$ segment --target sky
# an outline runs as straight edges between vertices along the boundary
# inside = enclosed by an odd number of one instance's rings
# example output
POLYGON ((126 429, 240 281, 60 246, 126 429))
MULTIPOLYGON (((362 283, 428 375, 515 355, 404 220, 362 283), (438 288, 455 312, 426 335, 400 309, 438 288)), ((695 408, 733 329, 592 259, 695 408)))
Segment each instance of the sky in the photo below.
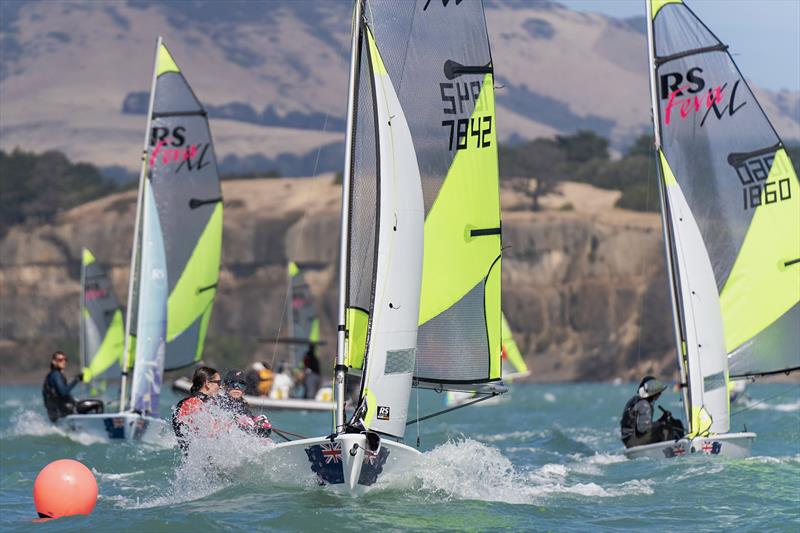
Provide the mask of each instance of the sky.
MULTIPOLYGON (((800 0, 687 0, 687 4, 722 41, 730 46, 730 51, 745 77, 759 86, 773 90, 789 89, 795 91, 800 90, 800 0)), ((606 15, 622 18, 645 15, 645 0, 557 0, 563 4, 575 10, 600 12, 606 15)))

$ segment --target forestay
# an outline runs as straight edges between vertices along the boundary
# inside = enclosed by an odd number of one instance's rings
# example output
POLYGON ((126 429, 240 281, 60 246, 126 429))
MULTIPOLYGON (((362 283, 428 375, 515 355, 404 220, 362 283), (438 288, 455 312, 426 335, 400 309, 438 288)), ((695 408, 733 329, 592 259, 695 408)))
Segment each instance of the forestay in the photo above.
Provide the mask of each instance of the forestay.
MULTIPOLYGON (((425 216, 423 268, 415 378, 417 386, 474 390, 482 384, 501 380, 500 239, 500 217, 492 65, 482 3, 429 0, 401 2, 371 0, 365 4, 365 16, 405 115, 417 155, 424 196, 425 216)), ((367 139, 361 144, 355 146, 355 169, 375 169, 375 157, 367 139)), ((368 123, 369 105, 359 91, 358 117, 368 123)), ((375 193, 364 186, 360 191, 365 200, 375 193)), ((371 268, 369 252, 364 253, 366 272, 371 268)), ((354 223, 368 223, 368 219, 355 216, 354 223)), ((360 311, 352 310, 355 319, 360 311)))
POLYGON ((223 214, 223 206, 216 160, 205 109, 196 97, 166 47, 161 43, 159 50, 148 153, 148 174, 163 232, 168 286, 167 342, 165 364, 167 370, 183 367, 200 360, 219 276, 223 214))
POLYGON ((677 310, 676 325, 682 373, 688 382, 687 408, 692 433, 728 431, 728 367, 733 378, 780 372, 800 367, 800 223, 799 183, 782 143, 729 54, 727 49, 681 0, 652 0, 650 4, 653 78, 651 88, 657 118, 656 135, 664 187, 664 213, 670 261, 674 269, 673 290, 677 310))
POLYGON ((84 248, 82 252, 82 299, 80 323, 81 327, 81 356, 83 379, 85 383, 108 379, 118 378, 121 373, 124 337, 124 328, 122 312, 113 291, 110 280, 89 249, 84 248))

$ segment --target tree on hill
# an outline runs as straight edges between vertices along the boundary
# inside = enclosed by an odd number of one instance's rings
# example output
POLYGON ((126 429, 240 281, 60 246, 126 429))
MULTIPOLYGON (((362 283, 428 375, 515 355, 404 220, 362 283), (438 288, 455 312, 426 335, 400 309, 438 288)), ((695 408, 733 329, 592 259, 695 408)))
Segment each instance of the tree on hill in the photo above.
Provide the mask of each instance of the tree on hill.
POLYGON ((10 153, 0 150, 0 235, 4 234, 10 226, 30 221, 45 223, 53 221, 59 212, 116 191, 117 187, 113 181, 103 176, 95 166, 87 163, 72 163, 62 152, 50 151, 39 154, 16 149, 10 153))

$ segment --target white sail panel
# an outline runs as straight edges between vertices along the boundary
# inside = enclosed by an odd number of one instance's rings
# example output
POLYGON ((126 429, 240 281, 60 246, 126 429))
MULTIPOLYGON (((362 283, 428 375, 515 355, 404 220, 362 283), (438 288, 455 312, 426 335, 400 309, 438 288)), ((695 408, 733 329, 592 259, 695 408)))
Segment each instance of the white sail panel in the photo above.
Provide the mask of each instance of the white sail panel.
POLYGON ((414 371, 422 268, 424 211, 421 183, 415 152, 409 129, 391 80, 384 66, 371 32, 365 30, 369 46, 370 69, 374 85, 376 121, 379 144, 379 180, 378 243, 375 276, 373 312, 367 345, 361 401, 366 408, 361 421, 369 429, 402 438, 405 432, 408 404, 414 371))
POLYGON ((167 281, 167 267, 163 236, 154 194, 148 179, 144 187, 142 218, 142 233, 139 284, 139 302, 136 334, 135 361, 131 395, 131 406, 134 411, 144 414, 157 414, 164 364, 166 342, 168 286, 167 281))
POLYGON ((679 278, 680 300, 684 325, 685 345, 682 349, 687 373, 690 403, 690 434, 726 433, 729 428, 729 405, 727 388, 728 372, 722 317, 713 269, 701 234, 696 221, 666 159, 661 153, 661 162, 666 188, 671 227, 674 237, 675 261, 679 278))

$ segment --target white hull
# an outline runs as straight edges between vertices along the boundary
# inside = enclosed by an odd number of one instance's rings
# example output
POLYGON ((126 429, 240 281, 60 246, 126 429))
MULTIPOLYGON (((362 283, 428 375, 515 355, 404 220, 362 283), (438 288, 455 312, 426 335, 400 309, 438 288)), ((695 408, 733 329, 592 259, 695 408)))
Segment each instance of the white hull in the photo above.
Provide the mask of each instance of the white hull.
POLYGON ((161 446, 172 446, 176 443, 172 427, 165 420, 132 413, 105 413, 103 414, 75 414, 59 419, 57 423, 58 427, 69 433, 79 433, 101 441, 134 441, 161 446))
POLYGON ((744 458, 749 456, 752 444, 756 437, 756 433, 748 432, 728 433, 704 437, 696 437, 692 439, 683 438, 676 441, 666 441, 652 444, 637 446, 625 449, 623 453, 630 459, 645 457, 657 459, 671 458, 695 454, 710 456, 719 456, 729 458, 744 458))
POLYGON ((336 492, 357 496, 363 494, 387 477, 401 474, 412 468, 421 455, 419 451, 406 445, 383 439, 377 453, 367 451, 367 438, 361 434, 341 434, 332 440, 326 437, 321 437, 299 440, 278 444, 270 453, 278 477, 276 481, 294 484, 305 484, 309 482, 321 485, 326 485, 336 492))
MULTIPOLYGON (((300 410, 332 412, 335 408, 335 403, 331 401, 313 399, 300 399, 296 398, 276 399, 266 397, 258 396, 245 395, 244 398, 253 412, 259 414, 267 414, 270 412, 280 410, 300 410)), ((173 382, 172 388, 177 392, 189 393, 191 386, 191 382, 186 378, 179 378, 173 382)), ((328 395, 332 397, 332 392, 328 395)))

